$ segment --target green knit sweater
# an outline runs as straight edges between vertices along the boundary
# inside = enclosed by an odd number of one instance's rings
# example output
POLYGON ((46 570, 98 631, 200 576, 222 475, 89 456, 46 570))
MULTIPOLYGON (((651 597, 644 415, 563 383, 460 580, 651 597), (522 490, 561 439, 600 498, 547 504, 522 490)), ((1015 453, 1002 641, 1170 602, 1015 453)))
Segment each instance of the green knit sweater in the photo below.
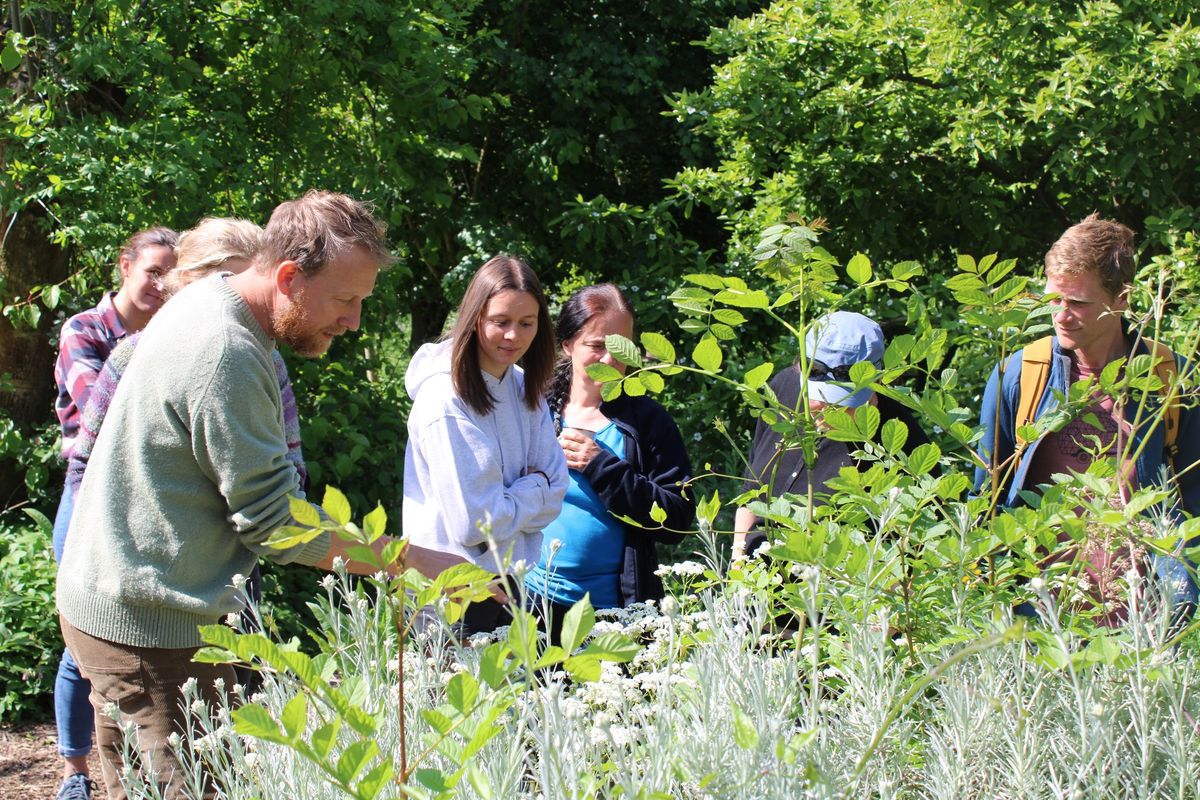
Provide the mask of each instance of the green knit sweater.
POLYGON ((274 346, 243 299, 218 275, 191 285, 163 307, 147 327, 114 396, 78 493, 57 584, 58 611, 76 628, 103 640, 138 647, 181 648, 201 645, 196 626, 214 623, 240 607, 231 584, 235 574, 248 575, 259 555, 283 562, 318 563, 331 546, 327 534, 292 550, 279 551, 264 545, 271 532, 290 522, 288 496, 299 492, 299 478, 288 456, 280 395, 271 353, 274 346))

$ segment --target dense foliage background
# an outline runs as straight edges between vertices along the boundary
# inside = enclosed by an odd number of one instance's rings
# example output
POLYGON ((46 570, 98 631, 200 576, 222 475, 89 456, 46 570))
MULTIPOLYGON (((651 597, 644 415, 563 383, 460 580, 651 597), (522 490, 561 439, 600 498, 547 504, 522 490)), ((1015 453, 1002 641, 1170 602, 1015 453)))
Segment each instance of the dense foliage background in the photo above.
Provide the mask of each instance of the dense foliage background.
MULTIPOLYGON (((498 250, 525 254, 559 299, 586 281, 615 280, 631 294, 641 328, 681 336, 666 298, 689 272, 721 273, 764 286, 754 254, 764 228, 797 218, 825 220, 821 244, 843 261, 861 251, 883 265, 915 259, 926 269, 912 290, 947 335, 958 401, 970 409, 993 358, 978 325, 960 315, 945 284, 963 254, 1001 253, 1029 275, 1060 230, 1093 210, 1128 223, 1141 233, 1144 266, 1194 286, 1195 231, 1199 225, 1200 37, 1186 2, 956 2, 903 0, 758 3, 745 0, 653 0, 633 6, 608 0, 487 0, 371 2, 248 0, 165 2, 27 0, 9 3, 0 60, 0 231, 0 299, 0 393, 7 399, 0 420, 0 575, 17 596, 49 602, 49 560, 29 548, 39 524, 21 511, 53 513, 61 480, 50 405, 56 328, 112 284, 116 247, 130 232, 153 223, 188 228, 204 215, 238 215, 262 222, 276 203, 317 186, 372 200, 387 223, 399 263, 380 282, 359 335, 343 338, 322 362, 292 361, 313 485, 337 484, 362 512, 381 499, 398 520, 407 401, 401 385, 409 351, 439 334, 472 269, 498 250)), ((690 440, 696 467, 737 474, 750 423, 731 390, 701 378, 680 378, 662 396, 690 440)), ((25 631, 16 678, 2 672, 0 713, 20 713, 44 697, 56 631, 30 628, 28 608, 0 604, 0 626, 25 631)), ((722 343, 727 367, 787 361, 795 345, 773 321, 756 317, 722 343)), ((897 334, 912 324, 909 303, 869 290, 855 300, 897 334)), ((1193 304, 1167 316, 1182 327, 1196 318, 1193 304)), ((283 573, 284 594, 301 577, 283 573)))

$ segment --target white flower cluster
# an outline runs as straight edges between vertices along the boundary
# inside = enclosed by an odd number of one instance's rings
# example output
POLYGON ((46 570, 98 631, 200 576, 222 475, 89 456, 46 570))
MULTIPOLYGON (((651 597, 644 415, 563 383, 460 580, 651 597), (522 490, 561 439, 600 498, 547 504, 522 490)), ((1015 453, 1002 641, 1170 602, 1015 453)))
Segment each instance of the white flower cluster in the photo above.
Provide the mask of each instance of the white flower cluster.
POLYGON ((685 561, 670 565, 663 565, 655 570, 655 574, 660 577, 665 577, 673 576, 680 577, 699 577, 703 575, 706 569, 703 565, 693 561, 685 561))

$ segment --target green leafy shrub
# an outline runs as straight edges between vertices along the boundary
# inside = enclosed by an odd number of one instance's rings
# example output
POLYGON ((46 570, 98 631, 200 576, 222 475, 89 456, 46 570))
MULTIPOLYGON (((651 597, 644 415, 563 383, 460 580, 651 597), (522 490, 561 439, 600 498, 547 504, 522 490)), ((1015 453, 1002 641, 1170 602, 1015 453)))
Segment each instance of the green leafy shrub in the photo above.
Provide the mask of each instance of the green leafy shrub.
POLYGON ((10 521, 0 521, 0 720, 7 721, 24 717, 45 715, 50 708, 52 692, 60 654, 63 646, 55 606, 56 565, 51 546, 51 521, 39 512, 27 511, 33 525, 27 518, 23 523, 10 521))

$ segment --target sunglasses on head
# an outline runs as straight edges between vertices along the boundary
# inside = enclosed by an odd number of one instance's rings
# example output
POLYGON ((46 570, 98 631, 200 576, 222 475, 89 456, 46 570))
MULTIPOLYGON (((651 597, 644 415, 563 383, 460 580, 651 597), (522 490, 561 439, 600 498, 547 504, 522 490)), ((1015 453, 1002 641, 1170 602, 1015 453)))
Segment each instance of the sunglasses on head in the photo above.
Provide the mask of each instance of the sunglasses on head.
POLYGON ((831 367, 823 362, 815 359, 810 362, 809 379, 820 382, 825 381, 851 382, 850 373, 852 365, 844 365, 831 367))

